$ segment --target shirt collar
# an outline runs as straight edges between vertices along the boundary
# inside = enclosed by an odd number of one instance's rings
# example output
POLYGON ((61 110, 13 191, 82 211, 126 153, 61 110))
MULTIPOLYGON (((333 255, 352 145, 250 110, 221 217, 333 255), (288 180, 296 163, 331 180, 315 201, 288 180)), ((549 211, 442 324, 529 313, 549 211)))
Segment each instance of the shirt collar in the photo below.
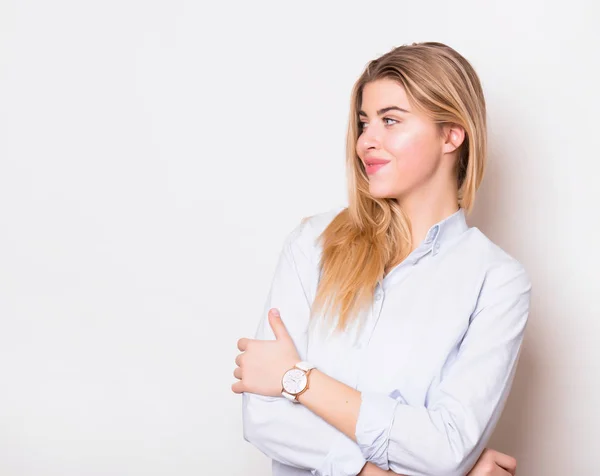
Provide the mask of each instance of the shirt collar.
POLYGON ((457 211, 430 227, 425 238, 416 250, 419 257, 431 251, 433 256, 437 255, 441 249, 447 244, 451 242, 469 228, 466 219, 464 210, 461 206, 457 211))
MULTIPOLYGON (((406 258, 403 262, 396 266, 397 267, 403 266, 407 264, 414 265, 422 258, 431 252, 433 256, 437 255, 441 248, 452 242, 459 236, 469 228, 466 219, 464 210, 462 207, 451 215, 441 220, 437 223, 431 226, 422 242, 406 258)), ((385 279, 395 271, 395 269, 389 271, 385 279)), ((382 284, 383 279, 380 279, 379 284, 382 284)))

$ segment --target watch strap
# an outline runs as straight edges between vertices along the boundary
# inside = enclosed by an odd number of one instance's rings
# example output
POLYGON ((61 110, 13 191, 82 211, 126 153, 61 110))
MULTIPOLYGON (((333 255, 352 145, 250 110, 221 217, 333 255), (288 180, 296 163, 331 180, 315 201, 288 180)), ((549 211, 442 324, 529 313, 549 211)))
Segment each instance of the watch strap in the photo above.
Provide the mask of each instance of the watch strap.
POLYGON ((282 395, 289 400, 295 403, 299 403, 295 395, 293 395, 285 391, 281 391, 282 395))
POLYGON ((308 362, 304 361, 299 361, 295 366, 301 370, 307 372, 310 370, 315 368, 316 367, 312 364, 308 362))

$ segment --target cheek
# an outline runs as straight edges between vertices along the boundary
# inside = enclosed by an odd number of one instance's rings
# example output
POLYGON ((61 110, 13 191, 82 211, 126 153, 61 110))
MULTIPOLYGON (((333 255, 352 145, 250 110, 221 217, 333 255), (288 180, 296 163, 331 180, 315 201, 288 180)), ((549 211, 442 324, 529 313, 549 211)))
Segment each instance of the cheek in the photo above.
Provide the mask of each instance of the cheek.
POLYGON ((386 140, 385 147, 388 152, 394 156, 397 168, 404 171, 409 171, 418 168, 426 163, 429 155, 428 142, 426 138, 421 134, 414 132, 406 132, 406 133, 390 135, 386 140))

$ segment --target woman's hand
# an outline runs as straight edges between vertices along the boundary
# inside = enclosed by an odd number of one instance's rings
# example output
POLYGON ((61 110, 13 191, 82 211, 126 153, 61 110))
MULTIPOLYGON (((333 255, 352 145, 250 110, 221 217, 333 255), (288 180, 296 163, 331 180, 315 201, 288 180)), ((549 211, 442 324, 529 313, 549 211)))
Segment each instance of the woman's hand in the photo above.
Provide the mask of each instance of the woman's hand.
POLYGON ((486 448, 481 455, 476 464, 467 476, 514 476, 516 471, 517 462, 516 459, 510 456, 491 449, 486 448))
POLYGON ((286 329, 277 309, 270 309, 268 318, 276 340, 258 340, 242 338, 238 341, 238 349, 243 352, 237 356, 235 361, 237 366, 234 371, 234 377, 240 380, 232 385, 233 392, 238 393, 247 392, 267 396, 281 396, 282 388, 282 377, 287 370, 293 367, 301 360, 296 349, 293 341, 286 329))

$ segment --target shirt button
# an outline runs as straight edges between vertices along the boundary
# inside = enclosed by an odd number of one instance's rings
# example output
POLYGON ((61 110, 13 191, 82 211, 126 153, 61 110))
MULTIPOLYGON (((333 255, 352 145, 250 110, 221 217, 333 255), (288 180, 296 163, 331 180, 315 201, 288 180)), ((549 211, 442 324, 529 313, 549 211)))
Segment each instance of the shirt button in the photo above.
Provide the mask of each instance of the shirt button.
POLYGON ((379 292, 375 294, 375 300, 378 301, 382 298, 382 293, 379 292))

